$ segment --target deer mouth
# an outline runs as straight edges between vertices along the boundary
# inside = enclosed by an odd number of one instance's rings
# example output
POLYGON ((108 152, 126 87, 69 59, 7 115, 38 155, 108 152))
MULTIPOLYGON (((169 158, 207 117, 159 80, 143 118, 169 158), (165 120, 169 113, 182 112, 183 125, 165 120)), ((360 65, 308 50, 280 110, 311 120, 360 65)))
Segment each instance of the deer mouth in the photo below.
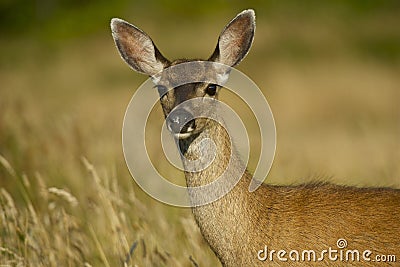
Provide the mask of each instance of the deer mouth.
POLYGON ((187 122, 182 128, 179 132, 176 132, 170 131, 173 132, 174 137, 178 139, 183 139, 187 138, 192 135, 195 129, 195 125, 194 120, 190 120, 192 121, 187 122))
POLYGON ((176 133, 178 134, 174 134, 174 137, 177 139, 185 139, 189 137, 190 135, 191 137, 191 133, 176 133))
POLYGON ((182 139, 189 137, 195 131, 196 127, 196 122, 191 113, 183 109, 178 109, 174 111, 173 111, 167 116, 166 120, 166 124, 169 131, 173 134, 175 138, 182 139))

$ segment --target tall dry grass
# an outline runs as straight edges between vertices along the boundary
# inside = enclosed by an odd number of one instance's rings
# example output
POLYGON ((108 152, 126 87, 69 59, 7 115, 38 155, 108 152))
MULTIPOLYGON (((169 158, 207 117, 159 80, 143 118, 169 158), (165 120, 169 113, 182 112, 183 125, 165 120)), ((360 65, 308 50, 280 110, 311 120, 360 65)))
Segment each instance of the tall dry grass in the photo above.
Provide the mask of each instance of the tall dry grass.
MULTIPOLYGON (((49 187, 38 172, 33 178, 26 175, 18 176, 16 172, 5 158, 0 157, 1 166, 8 172, 8 177, 18 183, 23 194, 23 204, 15 202, 12 195, 5 188, 0 189, 1 239, 0 252, 2 256, 0 263, 6 266, 196 266, 197 262, 194 256, 206 256, 204 252, 204 244, 192 220, 185 216, 174 218, 177 225, 172 232, 168 222, 170 215, 156 209, 152 210, 136 197, 133 187, 127 188, 122 188, 114 177, 100 177, 95 167, 86 159, 82 157, 82 164, 87 171, 87 176, 95 194, 89 199, 79 199, 66 188, 49 187), (162 241, 167 237, 171 238, 167 244, 178 237, 177 243, 172 246, 165 246, 162 241), (176 253, 175 248, 181 252, 176 253)), ((215 260, 206 257, 199 262, 209 265, 215 264, 215 260)))

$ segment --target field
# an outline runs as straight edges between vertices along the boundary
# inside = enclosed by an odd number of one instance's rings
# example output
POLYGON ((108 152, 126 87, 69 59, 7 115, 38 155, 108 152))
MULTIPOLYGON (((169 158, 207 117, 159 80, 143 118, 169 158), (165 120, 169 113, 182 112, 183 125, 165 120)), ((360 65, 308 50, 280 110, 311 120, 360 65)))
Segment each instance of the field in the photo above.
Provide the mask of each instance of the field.
MULTIPOLYGON (((122 123, 125 109, 134 91, 147 78, 133 72, 122 62, 114 46, 108 24, 111 17, 120 16, 146 30, 166 57, 207 57, 213 50, 220 30, 239 11, 249 6, 237 3, 233 6, 217 1, 218 6, 208 13, 207 7, 197 4, 189 11, 163 3, 150 20, 146 12, 149 4, 142 4, 119 13, 117 8, 107 10, 102 1, 96 12, 89 13, 90 22, 84 20, 88 6, 78 12, 71 9, 52 24, 38 24, 26 30, 16 27, 16 34, 2 25, 0 45, 0 266, 219 266, 216 258, 203 239, 188 209, 172 207, 158 202, 145 194, 133 181, 124 162, 121 141, 122 123), (73 20, 82 19, 82 27, 73 20), (72 34, 76 28, 79 34, 72 34)), ((400 188, 400 28, 399 5, 396 1, 373 2, 343 1, 326 5, 310 0, 310 7, 299 6, 289 0, 288 4, 253 4, 257 17, 256 37, 251 52, 238 68, 257 83, 268 100, 274 114, 277 130, 277 147, 275 161, 266 182, 276 184, 293 184, 316 180, 360 186, 390 186, 400 188)), ((156 162, 157 168, 165 169, 165 173, 176 174, 175 170, 165 162, 156 162)), ((249 168, 255 169, 257 146, 255 142, 249 168)), ((156 154, 161 148, 150 143, 149 154, 156 154)))

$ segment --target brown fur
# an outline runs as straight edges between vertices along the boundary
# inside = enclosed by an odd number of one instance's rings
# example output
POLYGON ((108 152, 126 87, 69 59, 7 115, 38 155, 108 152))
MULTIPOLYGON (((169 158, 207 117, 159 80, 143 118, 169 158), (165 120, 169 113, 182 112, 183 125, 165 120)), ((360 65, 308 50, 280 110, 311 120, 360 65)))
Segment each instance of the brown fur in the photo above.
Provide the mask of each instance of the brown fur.
MULTIPOLYGON (((245 167, 231 143, 227 132, 222 126, 212 120, 196 119, 196 129, 189 137, 179 140, 179 146, 186 159, 197 159, 201 156, 206 160, 215 155, 211 153, 201 154, 200 140, 210 138, 216 145, 215 159, 206 169, 196 172, 185 172, 187 185, 191 187, 206 185, 216 180, 225 170, 231 160, 235 168, 229 169, 228 177, 242 176, 237 185, 226 195, 213 203, 193 208, 194 217, 204 237, 224 266, 255 266, 292 265, 297 263, 292 261, 284 262, 277 259, 260 261, 256 254, 266 246, 271 250, 299 251, 314 250, 318 259, 321 252, 330 247, 337 250, 337 239, 347 239, 348 245, 343 251, 357 249, 361 253, 365 250, 372 250, 371 258, 378 254, 397 255, 396 261, 400 262, 400 190, 387 188, 361 188, 342 186, 325 183, 319 183, 296 186, 274 186, 264 184, 252 194, 247 190, 252 177, 249 171, 241 172, 245 167)), ((134 70, 153 76, 156 72, 173 65, 177 65, 188 60, 179 60, 171 62, 164 58, 148 36, 136 27, 115 18, 111 23, 114 39, 122 57, 134 70)), ((255 26, 255 19, 253 10, 248 10, 241 13, 225 27, 221 34, 216 49, 208 60, 233 66, 241 61, 248 51, 253 39, 255 26)), ((183 101, 196 97, 218 97, 218 93, 214 96, 207 96, 207 84, 188 84, 171 89, 160 101, 166 117, 175 106, 183 101)), ((332 266, 376 266, 378 262, 356 261, 345 262, 329 260, 325 254, 325 259, 319 262, 307 261, 298 263, 307 266, 319 265, 332 266)), ((197 193, 189 190, 190 199, 194 202, 216 192, 197 193)), ((233 181, 227 179, 225 184, 220 184, 212 190, 217 192, 233 181)), ((159 80, 168 88, 168 78, 162 72, 159 80)), ((209 112, 218 112, 216 108, 202 107, 209 112)))
MULTIPOLYGON (((257 258, 257 252, 267 245, 270 249, 291 251, 315 250, 318 258, 318 253, 327 248, 338 249, 336 243, 339 238, 347 239, 348 245, 346 249, 371 250, 374 254, 396 255, 398 261, 400 256, 400 190, 385 188, 361 188, 342 186, 324 183, 307 184, 298 186, 282 186, 262 185, 259 189, 252 193, 247 190, 252 176, 247 171, 233 190, 221 199, 215 202, 204 206, 193 208, 193 213, 197 223, 203 235, 224 266, 266 266, 286 264, 277 260, 261 262, 257 258)), ((222 172, 227 164, 225 155, 230 153, 230 149, 227 145, 229 141, 227 134, 217 124, 206 130, 201 138, 207 137, 211 138, 219 145, 218 154, 215 161, 204 172, 194 173, 186 173, 187 185, 194 186, 208 184, 218 177, 218 173, 222 172)), ((326 256, 324 261, 318 262, 303 262, 306 266, 316 265, 337 266, 341 265, 350 266, 376 266, 377 262, 350 262, 330 261, 326 256)), ((196 139, 189 146, 188 151, 194 150, 196 145, 196 139)))

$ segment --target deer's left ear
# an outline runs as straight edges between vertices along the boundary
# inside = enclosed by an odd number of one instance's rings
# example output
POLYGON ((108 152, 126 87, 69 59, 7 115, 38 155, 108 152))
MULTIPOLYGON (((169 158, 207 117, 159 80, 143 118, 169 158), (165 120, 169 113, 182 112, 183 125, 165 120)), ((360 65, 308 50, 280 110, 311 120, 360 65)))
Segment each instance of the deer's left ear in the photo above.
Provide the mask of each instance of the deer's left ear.
POLYGON ((219 37, 217 47, 212 55, 209 60, 221 63, 226 65, 233 66, 237 65, 247 54, 251 46, 254 37, 255 29, 255 15, 254 10, 250 9, 249 10, 245 10, 238 14, 223 30, 219 37))

